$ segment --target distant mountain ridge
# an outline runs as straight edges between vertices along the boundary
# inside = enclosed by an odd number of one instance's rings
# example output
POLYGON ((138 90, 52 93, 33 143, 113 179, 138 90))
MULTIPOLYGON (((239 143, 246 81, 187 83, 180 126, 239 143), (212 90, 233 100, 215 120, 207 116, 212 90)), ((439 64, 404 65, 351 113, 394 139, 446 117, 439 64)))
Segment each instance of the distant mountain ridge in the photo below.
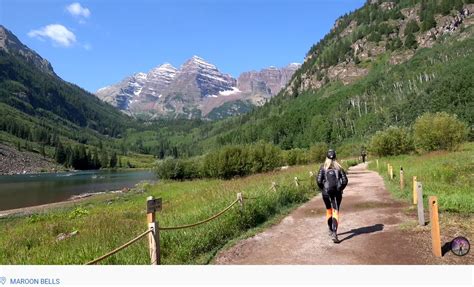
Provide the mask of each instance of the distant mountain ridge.
POLYGON ((56 75, 51 65, 48 61, 44 59, 34 51, 30 49, 25 45, 10 31, 4 27, 5 26, 0 25, 0 49, 15 56, 20 57, 28 63, 47 73, 52 75, 56 75))
POLYGON ((258 106, 264 104, 266 100, 277 94, 285 86, 300 65, 294 62, 286 67, 280 68, 271 67, 260 71, 243 72, 236 80, 231 75, 220 72, 216 66, 197 56, 193 56, 178 69, 167 63, 158 66, 145 73, 140 72, 128 77, 116 84, 99 89, 96 94, 100 99, 111 104, 123 111, 132 114, 147 114, 153 117, 175 117, 196 118, 205 117, 215 119, 242 113, 248 110, 253 106, 258 106))

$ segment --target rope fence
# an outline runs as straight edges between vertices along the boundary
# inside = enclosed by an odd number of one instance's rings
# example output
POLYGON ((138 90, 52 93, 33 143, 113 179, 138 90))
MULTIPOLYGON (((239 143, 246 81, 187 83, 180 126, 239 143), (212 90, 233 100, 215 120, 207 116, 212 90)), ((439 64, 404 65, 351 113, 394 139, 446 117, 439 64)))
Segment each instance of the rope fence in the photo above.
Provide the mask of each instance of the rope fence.
MULTIPOLYGON (((160 227, 156 219, 155 213, 161 210, 162 205, 161 198, 156 199, 151 196, 147 198, 147 212, 148 230, 147 230, 131 240, 109 252, 85 264, 88 265, 93 265, 121 251, 148 235, 151 261, 151 265, 156 265, 160 264, 160 247, 159 240, 160 238, 159 231, 168 231, 177 230, 195 227, 206 223, 216 219, 231 209, 235 204, 239 203, 242 209, 244 199, 256 199, 261 198, 264 194, 254 197, 246 197, 241 193, 237 193, 237 198, 235 200, 222 210, 208 218, 195 223, 168 227, 160 227)), ((263 192, 276 191, 278 186, 276 182, 272 182, 271 186, 263 192)), ((300 179, 295 176, 295 183, 298 188, 300 179)), ((312 172, 309 173, 312 177, 312 172)))
POLYGON ((129 241, 121 246, 98 258, 86 263, 86 265, 92 265, 97 263, 113 255, 126 248, 132 244, 136 242, 151 232, 153 231, 151 230, 147 230, 133 239, 129 241))
POLYGON ((159 227, 159 230, 167 231, 170 230, 175 230, 189 228, 197 226, 208 222, 212 220, 217 218, 223 214, 231 208, 237 203, 239 202, 239 199, 236 199, 228 206, 224 209, 218 213, 212 216, 207 219, 191 224, 184 225, 171 227, 159 227))

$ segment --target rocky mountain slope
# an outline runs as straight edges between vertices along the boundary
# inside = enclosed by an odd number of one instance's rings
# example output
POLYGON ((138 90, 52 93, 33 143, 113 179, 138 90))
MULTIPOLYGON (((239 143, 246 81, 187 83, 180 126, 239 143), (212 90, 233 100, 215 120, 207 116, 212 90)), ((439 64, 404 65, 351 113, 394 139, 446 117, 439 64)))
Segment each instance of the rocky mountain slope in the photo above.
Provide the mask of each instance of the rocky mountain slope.
MULTIPOLYGON (((343 85, 347 85, 367 75, 371 67, 371 64, 384 54, 390 53, 390 63, 394 65, 403 63, 413 57, 417 49, 430 48, 444 37, 460 32, 461 28, 466 29, 474 23, 472 15, 474 11, 474 4, 469 4, 470 0, 464 1, 460 0, 450 1, 446 0, 434 1, 401 1, 371 0, 361 8, 338 19, 329 33, 310 49, 301 68, 295 75, 285 90, 285 94, 294 96, 309 90, 315 90, 319 89, 329 82, 340 81, 343 85)), ((464 37, 469 36, 465 32, 464 37)))
POLYGON ((178 69, 167 63, 160 65, 146 73, 138 73, 125 79, 118 83, 98 90, 95 94, 102 100, 109 103, 126 112, 134 114, 147 114, 156 117, 177 117, 196 118, 205 117, 213 119, 225 117, 246 112, 253 106, 258 106, 263 104, 270 98, 279 92, 287 83, 295 71, 299 68, 299 64, 294 63, 280 69, 273 67, 261 70, 242 73, 237 80, 227 74, 221 73, 216 66, 197 56, 193 56, 178 69))
POLYGON ((0 49, 8 53, 18 57, 24 60, 29 64, 36 67, 42 71, 51 75, 55 75, 55 74, 51 65, 48 61, 44 59, 34 51, 28 48, 27 46, 20 42, 18 38, 10 31, 4 27, 5 26, 0 25, 0 49))

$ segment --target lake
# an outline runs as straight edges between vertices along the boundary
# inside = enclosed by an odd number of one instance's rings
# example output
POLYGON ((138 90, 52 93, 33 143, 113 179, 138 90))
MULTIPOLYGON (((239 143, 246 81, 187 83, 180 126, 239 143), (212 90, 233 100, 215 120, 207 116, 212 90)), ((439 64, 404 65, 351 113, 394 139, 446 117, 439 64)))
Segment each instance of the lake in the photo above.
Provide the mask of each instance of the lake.
POLYGON ((104 171, 95 170, 93 171, 80 171, 57 173, 52 173, 21 175, 4 175, 0 176, 0 210, 5 210, 38 205, 69 200, 72 196, 86 193, 118 190, 132 187, 139 182, 143 180, 156 180, 154 173, 150 171, 112 171, 108 170, 104 171))

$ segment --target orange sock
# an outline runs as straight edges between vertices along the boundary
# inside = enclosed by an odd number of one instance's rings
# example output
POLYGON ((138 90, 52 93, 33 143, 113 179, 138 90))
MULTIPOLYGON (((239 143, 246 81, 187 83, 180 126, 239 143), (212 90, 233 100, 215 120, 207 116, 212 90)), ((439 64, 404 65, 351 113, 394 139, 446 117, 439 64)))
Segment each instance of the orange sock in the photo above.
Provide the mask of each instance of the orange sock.
POLYGON ((326 218, 327 220, 332 217, 333 209, 331 208, 329 209, 327 209, 326 212, 326 218))

